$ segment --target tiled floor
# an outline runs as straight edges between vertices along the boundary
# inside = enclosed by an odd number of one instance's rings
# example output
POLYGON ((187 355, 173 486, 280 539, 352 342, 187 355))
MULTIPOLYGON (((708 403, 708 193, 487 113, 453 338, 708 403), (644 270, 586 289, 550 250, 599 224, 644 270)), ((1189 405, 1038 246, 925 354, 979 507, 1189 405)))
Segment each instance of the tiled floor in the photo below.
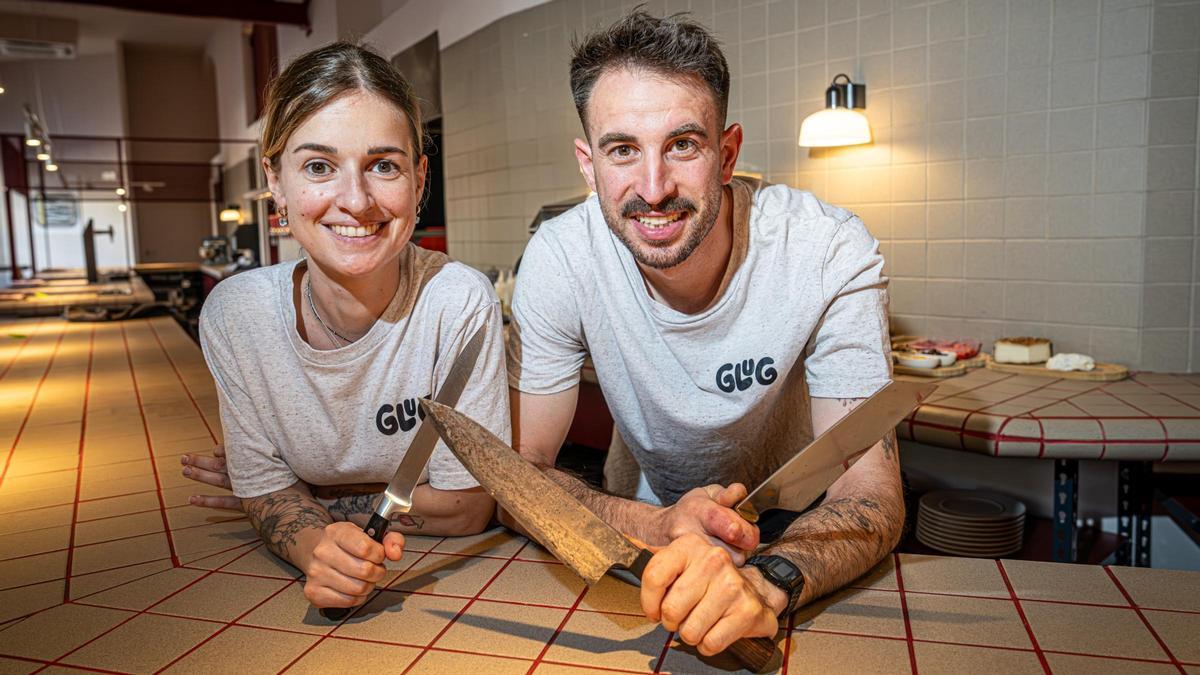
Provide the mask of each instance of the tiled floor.
MULTIPOLYGON (((299 572, 265 552, 243 518, 185 505, 191 486, 178 476, 178 454, 207 449, 219 435, 216 397, 199 351, 168 319, 94 325, 48 319, 0 324, 0 674, 81 669, 120 672, 334 672, 469 673, 725 672, 733 667, 728 659, 700 660, 664 630, 640 617, 636 591, 610 578, 589 589, 541 549, 501 530, 461 539, 409 537, 406 553, 369 604, 342 623, 326 621, 305 601, 299 572)), ((797 613, 778 637, 786 672, 1111 672, 1200 672, 1200 573, 900 555, 892 557, 850 587, 797 613)))

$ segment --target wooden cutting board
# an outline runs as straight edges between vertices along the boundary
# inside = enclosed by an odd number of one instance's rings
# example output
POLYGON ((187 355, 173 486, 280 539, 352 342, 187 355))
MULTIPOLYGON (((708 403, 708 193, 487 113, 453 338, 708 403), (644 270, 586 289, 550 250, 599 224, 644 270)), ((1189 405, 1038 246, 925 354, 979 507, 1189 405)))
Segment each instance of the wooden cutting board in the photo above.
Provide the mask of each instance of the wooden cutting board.
POLYGON ((935 368, 917 368, 902 365, 898 363, 894 364, 893 368, 894 374, 908 375, 935 378, 943 378, 960 376, 967 372, 968 366, 963 363, 956 363, 949 366, 942 366, 935 368))
POLYGON ((1042 364, 1022 364, 998 363, 988 358, 986 367, 991 370, 1008 373, 1088 381, 1119 381, 1128 377, 1129 373, 1127 368, 1118 364, 1102 363, 1097 362, 1094 369, 1090 371, 1065 371, 1049 370, 1042 364))

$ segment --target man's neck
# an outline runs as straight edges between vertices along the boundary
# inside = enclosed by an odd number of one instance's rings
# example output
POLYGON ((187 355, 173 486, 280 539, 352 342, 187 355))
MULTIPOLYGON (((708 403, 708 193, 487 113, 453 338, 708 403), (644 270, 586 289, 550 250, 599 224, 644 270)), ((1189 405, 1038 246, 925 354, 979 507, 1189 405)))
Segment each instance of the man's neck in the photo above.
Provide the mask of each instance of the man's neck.
POLYGON ((711 306, 721 288, 731 254, 733 241, 733 206, 732 189, 728 185, 723 187, 720 207, 714 227, 690 256, 680 264, 670 268, 658 269, 638 264, 652 298, 679 312, 686 314, 695 314, 711 306))

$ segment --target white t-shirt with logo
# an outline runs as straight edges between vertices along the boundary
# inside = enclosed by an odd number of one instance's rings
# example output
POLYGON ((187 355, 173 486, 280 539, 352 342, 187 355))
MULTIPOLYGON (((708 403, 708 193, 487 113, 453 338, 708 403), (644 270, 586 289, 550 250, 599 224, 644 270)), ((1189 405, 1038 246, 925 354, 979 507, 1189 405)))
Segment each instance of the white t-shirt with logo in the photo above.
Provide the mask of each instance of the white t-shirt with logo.
POLYGON ((660 501, 669 505, 690 489, 707 484, 741 482, 754 488, 813 438, 808 397, 867 398, 889 381, 891 372, 883 259, 861 220, 847 211, 821 202, 808 192, 736 178, 733 183, 735 232, 745 256, 716 303, 698 314, 682 314, 652 299, 631 253, 609 230, 595 196, 539 228, 524 252, 513 298, 514 321, 507 349, 509 385, 525 393, 552 394, 577 385, 584 358, 589 354, 618 431, 660 501))
MULTIPOLYGON (((417 400, 438 392, 457 354, 482 323, 488 322, 487 337, 470 379, 456 406, 508 443, 511 437, 507 392, 504 379, 501 314, 492 286, 482 274, 443 255, 409 244, 400 258, 402 283, 388 307, 364 338, 336 350, 316 350, 302 340, 296 330, 292 272, 304 261, 287 263, 241 273, 219 283, 204 304, 200 324, 201 345, 217 386, 230 477, 235 495, 248 499, 282 489, 302 480, 314 486, 389 482, 424 417, 417 400)), ((440 440, 427 467, 429 485, 442 490, 466 489, 479 485, 440 440)))

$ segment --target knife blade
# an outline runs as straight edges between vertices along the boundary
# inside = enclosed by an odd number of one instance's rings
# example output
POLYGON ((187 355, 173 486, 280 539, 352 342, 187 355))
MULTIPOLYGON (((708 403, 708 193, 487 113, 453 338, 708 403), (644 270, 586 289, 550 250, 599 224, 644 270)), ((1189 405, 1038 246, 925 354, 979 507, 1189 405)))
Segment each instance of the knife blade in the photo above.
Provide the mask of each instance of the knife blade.
POLYGON ((937 388, 936 384, 893 380, 847 414, 806 447, 802 449, 735 506, 735 510, 749 522, 757 522, 760 516, 768 510, 780 508, 798 512, 806 508, 823 493, 843 474, 858 452, 871 447, 910 413, 937 388))
MULTIPOLYGON (((391 514, 406 513, 412 508, 412 494, 436 446, 439 437, 437 431, 430 425, 421 423, 393 477, 377 501, 373 513, 363 531, 374 540, 381 543, 390 525, 391 514)), ((447 376, 435 398, 440 403, 451 406, 456 404, 473 371, 483 344, 488 325, 486 320, 475 332, 456 357, 447 376)), ((353 608, 330 608, 321 608, 320 614, 329 620, 342 620, 353 608)))
MULTIPOLYGON (((633 544, 615 529, 602 520, 491 432, 464 414, 437 402, 421 401, 429 420, 453 453, 490 495, 522 524, 531 535, 590 585, 599 581, 609 569, 616 567, 628 570, 640 578, 653 554, 633 544)), ((727 649, 747 668, 758 673, 775 660, 777 651, 773 640, 766 638, 742 638, 727 649)))

